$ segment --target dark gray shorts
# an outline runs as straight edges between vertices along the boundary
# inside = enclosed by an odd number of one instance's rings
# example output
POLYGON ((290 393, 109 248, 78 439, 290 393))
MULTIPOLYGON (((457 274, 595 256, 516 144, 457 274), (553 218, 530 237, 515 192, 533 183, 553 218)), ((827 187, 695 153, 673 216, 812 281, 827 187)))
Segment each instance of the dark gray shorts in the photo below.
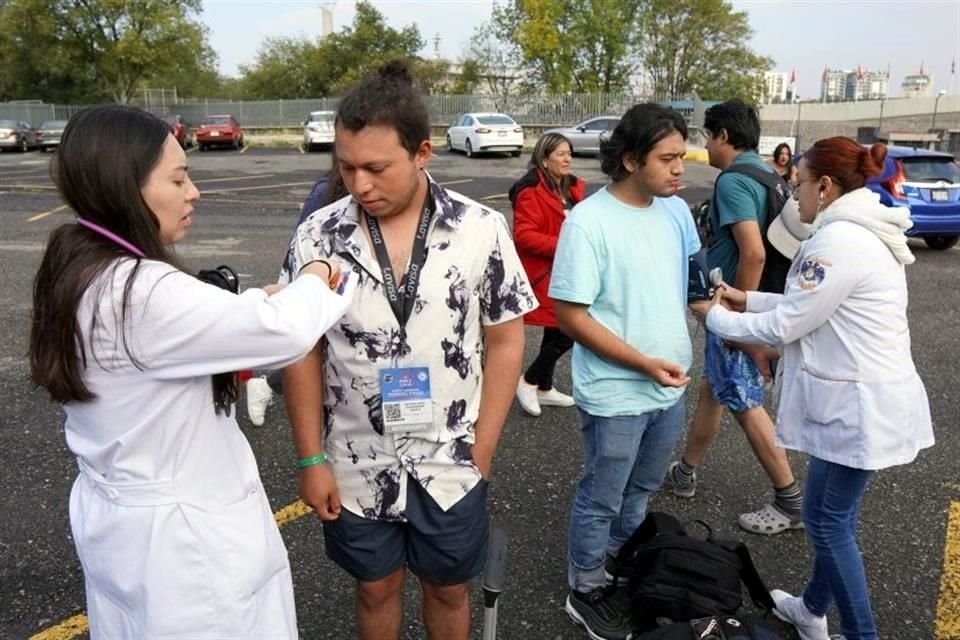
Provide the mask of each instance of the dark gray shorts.
POLYGON ((473 489, 449 510, 444 512, 428 493, 412 478, 407 478, 406 522, 399 522, 365 519, 342 508, 339 519, 323 523, 326 552, 329 558, 359 581, 370 582, 382 579, 401 567, 407 566, 414 574, 432 584, 453 585, 465 583, 482 572, 488 543, 489 521, 486 503, 488 482, 482 479, 473 489))

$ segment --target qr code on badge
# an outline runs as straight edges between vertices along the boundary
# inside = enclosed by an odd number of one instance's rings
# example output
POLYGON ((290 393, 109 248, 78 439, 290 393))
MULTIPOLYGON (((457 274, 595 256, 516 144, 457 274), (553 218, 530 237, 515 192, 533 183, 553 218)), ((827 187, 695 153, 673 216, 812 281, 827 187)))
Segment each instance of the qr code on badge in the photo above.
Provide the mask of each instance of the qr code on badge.
POLYGON ((402 410, 400 404, 396 403, 388 403, 383 405, 385 422, 390 423, 398 422, 402 421, 402 410))

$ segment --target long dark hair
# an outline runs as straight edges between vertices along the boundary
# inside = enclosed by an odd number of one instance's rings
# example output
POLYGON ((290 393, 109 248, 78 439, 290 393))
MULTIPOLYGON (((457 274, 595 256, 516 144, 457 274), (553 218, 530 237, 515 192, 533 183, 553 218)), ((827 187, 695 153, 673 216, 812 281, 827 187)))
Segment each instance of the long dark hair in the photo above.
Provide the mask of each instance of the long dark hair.
POLYGON ((560 145, 565 143, 572 151, 572 146, 567 138, 560 133, 549 132, 542 135, 538 140, 532 152, 528 166, 532 169, 537 169, 551 190, 557 193, 561 200, 572 200, 571 188, 574 181, 572 173, 555 180, 546 169, 546 160, 560 145))
MULTIPOLYGON (((134 108, 116 105, 90 108, 75 115, 65 127, 57 154, 51 162, 50 173, 64 201, 81 217, 108 230, 141 249, 145 259, 163 262, 182 270, 173 253, 161 243, 159 221, 142 198, 141 188, 160 159, 170 128, 157 117, 134 108)), ((116 334, 134 365, 142 368, 130 349, 126 331, 131 291, 143 260, 110 240, 77 224, 65 224, 53 230, 34 282, 29 354, 32 382, 46 389, 52 399, 60 403, 93 401, 96 396, 83 382, 83 371, 88 365, 88 354, 84 334, 92 335, 100 319, 96 302, 90 319, 77 318, 80 303, 90 286, 105 272, 115 270, 125 258, 135 261, 124 283, 116 334)), ((226 408, 231 398, 236 399, 236 380, 232 373, 214 376, 214 398, 217 409, 226 408)), ((96 292, 98 296, 108 293, 109 283, 96 292)))

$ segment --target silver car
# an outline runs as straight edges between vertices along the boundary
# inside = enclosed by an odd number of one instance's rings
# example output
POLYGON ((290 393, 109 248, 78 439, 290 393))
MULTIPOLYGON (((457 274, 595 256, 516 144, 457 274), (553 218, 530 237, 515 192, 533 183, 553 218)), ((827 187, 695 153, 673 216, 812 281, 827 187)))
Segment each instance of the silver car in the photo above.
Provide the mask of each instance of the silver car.
POLYGON ((598 116, 569 127, 552 129, 544 133, 558 133, 563 135, 570 141, 573 154, 598 154, 600 149, 600 138, 603 133, 614 129, 620 121, 620 116, 598 116))
POLYGON ((54 149, 59 146, 62 134, 67 122, 66 120, 52 120, 43 122, 36 132, 37 143, 40 150, 45 152, 49 149, 54 149))
POLYGON ((23 121, 11 120, 0 120, 0 150, 11 149, 17 149, 24 152, 37 146, 37 141, 34 130, 29 123, 23 121))
POLYGON ((303 143, 305 151, 312 151, 315 146, 331 146, 334 142, 334 135, 335 111, 315 111, 310 113, 308 119, 304 122, 303 137, 303 143))

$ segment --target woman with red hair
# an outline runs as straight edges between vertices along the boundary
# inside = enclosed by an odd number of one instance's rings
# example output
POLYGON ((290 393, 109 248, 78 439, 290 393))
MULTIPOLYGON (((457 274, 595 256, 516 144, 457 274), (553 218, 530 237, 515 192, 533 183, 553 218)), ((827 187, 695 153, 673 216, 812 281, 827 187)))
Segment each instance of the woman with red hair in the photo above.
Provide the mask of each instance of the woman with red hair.
POLYGON ((920 450, 934 444, 927 394, 911 358, 905 266, 914 262, 903 232, 911 225, 907 209, 883 207, 877 194, 864 187, 867 179, 881 173, 887 147, 877 144, 868 149, 847 138, 837 137, 819 141, 805 153, 799 167, 799 186, 796 193, 802 221, 815 224, 812 235, 801 246, 791 268, 784 294, 743 292, 724 285, 719 296, 696 311, 706 314, 707 327, 725 339, 776 346, 783 352, 782 387, 777 424, 777 445, 810 454, 802 517, 815 552, 812 576, 800 598, 775 589, 772 593, 778 617, 794 624, 803 640, 828 640, 826 614, 835 601, 845 640, 873 640, 877 639, 856 532, 860 502, 874 471, 913 461, 920 450), (716 303, 721 299, 737 312, 731 311, 716 303))

